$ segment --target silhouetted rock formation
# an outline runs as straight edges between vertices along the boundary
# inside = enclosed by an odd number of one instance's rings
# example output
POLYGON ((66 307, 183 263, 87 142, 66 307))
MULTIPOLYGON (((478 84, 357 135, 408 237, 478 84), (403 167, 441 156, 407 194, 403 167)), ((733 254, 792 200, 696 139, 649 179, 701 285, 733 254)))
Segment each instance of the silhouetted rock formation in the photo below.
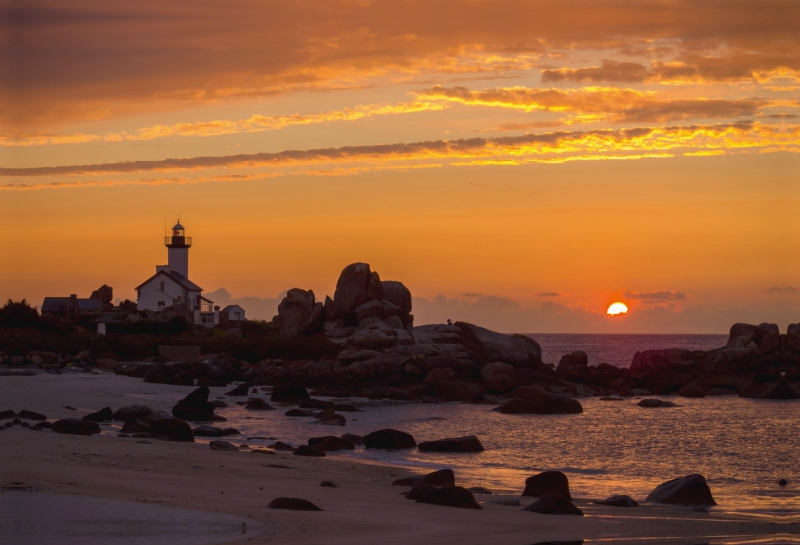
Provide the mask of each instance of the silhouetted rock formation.
POLYGON ((648 495, 647 500, 652 502, 670 504, 705 505, 716 505, 705 479, 702 475, 696 474, 686 476, 674 479, 661 484, 657 487, 648 495))

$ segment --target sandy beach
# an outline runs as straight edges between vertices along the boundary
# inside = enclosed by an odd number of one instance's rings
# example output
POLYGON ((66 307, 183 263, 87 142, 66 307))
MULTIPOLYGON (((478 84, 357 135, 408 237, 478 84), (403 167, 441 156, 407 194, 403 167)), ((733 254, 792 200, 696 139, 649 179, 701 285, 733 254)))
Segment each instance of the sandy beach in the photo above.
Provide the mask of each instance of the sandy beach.
MULTIPOLYGON (((0 476, 4 501, 13 494, 48 493, 67 494, 197 510, 199 520, 217 513, 241 518, 250 529, 231 542, 260 542, 306 544, 329 543, 440 543, 477 544, 502 542, 521 545, 551 541, 606 540, 635 543, 658 539, 663 543, 729 542, 766 538, 787 541, 800 530, 797 520, 752 517, 724 512, 703 513, 677 508, 644 505, 633 509, 598 506, 578 497, 575 504, 586 512, 584 517, 541 515, 491 503, 499 499, 519 498, 524 507, 531 499, 502 495, 476 495, 483 511, 417 504, 400 495, 404 488, 390 485, 394 479, 410 475, 407 469, 348 461, 299 457, 294 455, 212 451, 206 443, 180 443, 117 437, 113 425, 103 425, 104 434, 90 437, 62 435, 47 431, 33 432, 18 426, 0 432, 0 455, 4 461, 0 476), (268 503, 278 497, 305 498, 322 508, 323 512, 298 512, 266 508, 268 503), (323 479, 340 483, 338 489, 319 486, 323 479)), ((154 388, 173 388, 176 394, 185 394, 187 388, 156 385, 110 375, 41 376, 35 377, 3 377, 0 387, 4 408, 37 410, 52 419, 75 417, 106 406, 117 407, 143 402, 154 388)), ((150 402, 154 409, 170 409, 150 402)))

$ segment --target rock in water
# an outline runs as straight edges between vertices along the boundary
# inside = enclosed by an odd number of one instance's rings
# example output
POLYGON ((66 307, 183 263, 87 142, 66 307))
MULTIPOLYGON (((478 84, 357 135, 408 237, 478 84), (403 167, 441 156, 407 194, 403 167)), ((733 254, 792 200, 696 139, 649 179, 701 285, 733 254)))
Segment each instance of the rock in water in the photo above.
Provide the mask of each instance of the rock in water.
POLYGON ((309 438, 308 445, 316 449, 324 452, 328 452, 342 450, 351 450, 355 449, 355 445, 350 441, 334 436, 325 436, 321 437, 309 438))
POLYGON ((305 511, 322 511, 322 509, 309 501, 303 499, 281 497, 273 500, 268 504, 268 508, 275 509, 300 510, 305 511))
POLYGON ((30 420, 44 421, 48 418, 44 414, 38 413, 31 411, 27 410, 23 410, 16 414, 16 417, 23 419, 30 420))
POLYGON ((413 448, 417 446, 416 442, 410 434, 400 431, 392 429, 383 429, 364 436, 364 443, 366 448, 385 449, 402 449, 413 448))
POLYGON ((671 402, 662 400, 660 399, 652 398, 650 399, 644 399, 639 402, 638 406, 646 408, 660 408, 675 407, 676 405, 671 402))
POLYGON ((637 502, 628 495, 612 495, 604 500, 594 502, 598 504, 619 507, 634 507, 638 506, 638 502, 637 502))
POLYGON ((583 512, 578 508, 567 498, 559 494, 548 494, 541 497, 534 502, 522 510, 543 514, 560 515, 574 515, 583 516, 583 512))
POLYGON ((450 487, 455 486, 455 479, 453 469, 441 469, 420 477, 409 477, 395 480, 392 485, 403 486, 411 486, 413 487, 425 485, 439 487, 450 487))
POLYGON ((468 490, 462 487, 456 486, 451 486, 437 489, 430 493, 425 495, 416 501, 416 503, 421 503, 471 509, 482 509, 475 499, 473 494, 468 490))
POLYGON ((687 476, 674 479, 661 484, 652 491, 647 497, 647 501, 658 503, 673 504, 700 505, 717 505, 713 497, 704 477, 699 474, 692 474, 687 476))
POLYGON ((572 500, 569 488, 569 483, 568 479, 564 473, 559 471, 546 471, 526 479, 526 485, 522 495, 527 496, 542 497, 551 494, 556 494, 562 496, 568 500, 572 500))
POLYGON ((427 452, 482 452, 485 450, 480 441, 476 436, 465 436, 463 437, 439 439, 441 440, 426 441, 419 443, 418 447, 420 451, 427 452))
POLYGON ((250 398, 245 405, 245 409, 252 410, 276 410, 264 400, 260 398, 250 398))
POLYGON ((249 384, 243 383, 236 387, 232 390, 226 393, 225 395, 232 396, 247 396, 249 393, 249 384))
POLYGON ((207 401, 210 391, 208 387, 202 386, 193 391, 175 405, 172 410, 172 415, 183 420, 196 421, 211 421, 220 419, 214 413, 215 405, 207 401))
POLYGON ((239 449, 234 445, 226 441, 214 440, 209 443, 210 449, 218 451, 239 451, 239 449))
POLYGON ((299 445, 294 451, 294 455, 300 456, 313 457, 324 457, 326 456, 325 452, 309 446, 305 445, 299 445))
POLYGON ((205 425, 201 425, 193 429, 193 433, 195 437, 222 437, 224 434, 222 429, 217 427, 209 426, 205 425))
POLYGON ((99 422, 109 422, 113 420, 114 415, 110 407, 105 407, 99 411, 92 413, 86 415, 81 418, 84 420, 99 422))
POLYGON ((116 421, 120 421, 125 422, 137 420, 142 420, 153 415, 154 411, 148 406, 136 405, 124 407, 114 412, 113 419, 116 421))
POLYGON ((577 414, 583 412, 582 405, 577 400, 558 396, 545 395, 545 396, 532 397, 521 399, 513 399, 498 408, 498 411, 505 414, 577 414))
POLYGON ((271 397, 271 401, 281 403, 287 403, 298 404, 311 398, 308 392, 304 387, 291 385, 289 386, 275 385, 271 397))
POLYGON ((194 442, 194 436, 191 427, 183 420, 176 418, 152 421, 150 424, 150 432, 152 437, 156 439, 171 441, 188 442, 194 442))
POLYGON ((346 433, 341 436, 341 439, 347 440, 355 445, 364 445, 364 440, 363 436, 358 435, 350 433, 346 433))
POLYGON ((88 436, 102 432, 101 431, 99 425, 96 423, 79 419, 62 419, 53 423, 53 431, 57 433, 77 435, 84 435, 88 436))

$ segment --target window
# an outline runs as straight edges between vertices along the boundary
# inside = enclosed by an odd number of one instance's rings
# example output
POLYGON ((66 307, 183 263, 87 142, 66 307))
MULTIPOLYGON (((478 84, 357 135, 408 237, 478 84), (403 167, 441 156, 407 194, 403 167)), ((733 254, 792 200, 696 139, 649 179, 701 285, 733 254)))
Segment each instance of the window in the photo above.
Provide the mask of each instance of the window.
POLYGON ((160 290, 163 291, 164 291, 165 287, 165 283, 166 282, 162 281, 160 283, 160 290))
POLYGON ((158 301, 157 305, 160 309, 161 308, 165 307, 165 301, 158 301))
POLYGON ((241 320, 241 313, 239 312, 235 312, 234 314, 235 320, 241 320))

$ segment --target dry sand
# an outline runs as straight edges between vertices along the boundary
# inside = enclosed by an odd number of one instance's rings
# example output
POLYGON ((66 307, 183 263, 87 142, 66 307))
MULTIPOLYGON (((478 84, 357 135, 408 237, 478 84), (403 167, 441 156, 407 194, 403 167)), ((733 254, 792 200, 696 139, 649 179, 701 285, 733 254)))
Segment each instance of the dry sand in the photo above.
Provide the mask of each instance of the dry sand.
MULTIPOLYGON (((586 517, 541 515, 489 503, 514 496, 476 495, 484 509, 480 511, 420 504, 404 499, 392 480, 410 473, 404 469, 323 458, 307 458, 279 453, 275 455, 213 451, 204 443, 177 443, 152 440, 147 444, 110 434, 88 437, 63 435, 14 427, 0 432, 0 486, 33 489, 39 492, 70 494, 199 510, 198 521, 214 512, 251 520, 250 530, 231 543, 259 542, 302 544, 495 544, 523 545, 558 540, 611 540, 621 543, 674 543, 731 542, 758 537, 777 543, 793 542, 800 530, 797 519, 771 519, 724 512, 698 513, 677 508, 646 506, 631 509, 603 507, 578 499, 575 503, 586 512, 586 517), (317 504, 324 512, 300 512, 269 509, 266 504, 278 496, 305 498, 317 504), (339 482, 340 488, 320 487, 322 480, 339 482)), ((142 403, 167 411, 172 406, 161 393, 174 392, 173 400, 184 395, 190 388, 146 384, 140 380, 104 375, 44 376, 28 377, 0 377, 0 410, 25 408, 46 414, 51 419, 80 416, 91 410, 142 403), (68 404, 80 410, 63 409, 68 404)), ((46 510, 31 518, 48 517, 46 510)), ((531 498, 519 498, 525 506, 531 498)))

